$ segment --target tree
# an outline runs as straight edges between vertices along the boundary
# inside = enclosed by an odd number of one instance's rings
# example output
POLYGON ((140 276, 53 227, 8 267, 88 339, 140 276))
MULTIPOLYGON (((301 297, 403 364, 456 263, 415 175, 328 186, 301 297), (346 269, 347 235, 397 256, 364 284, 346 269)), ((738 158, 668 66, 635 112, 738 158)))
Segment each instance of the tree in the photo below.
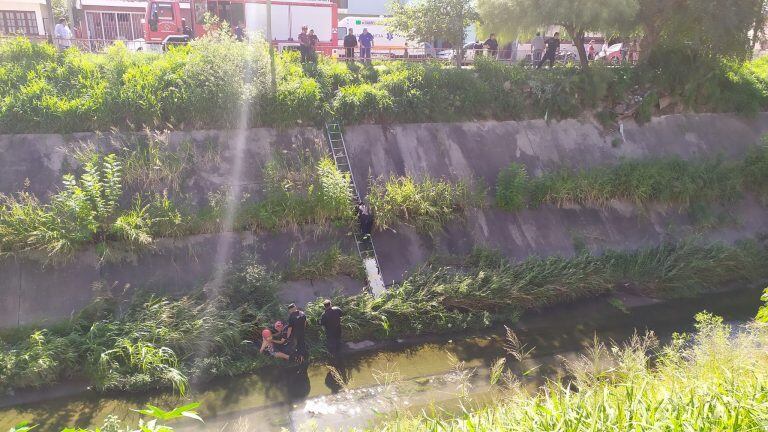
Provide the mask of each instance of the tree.
POLYGON ((481 19, 473 5, 473 0, 417 0, 409 4, 398 1, 391 2, 390 9, 392 16, 387 22, 391 30, 404 35, 410 40, 426 42, 441 39, 445 40, 458 50, 457 63, 461 66, 461 51, 466 35, 466 28, 481 19))
POLYGON ((585 47, 585 36, 587 32, 598 32, 610 33, 630 28, 638 9, 637 0, 604 0, 600 1, 588 0, 479 0, 479 12, 484 23, 490 30, 507 33, 510 28, 519 33, 531 31, 544 26, 559 25, 566 31, 576 46, 582 68, 588 68, 588 59, 585 47))
POLYGON ((641 44, 641 55, 646 59, 659 44, 674 45, 687 45, 699 52, 720 56, 724 55, 744 57, 754 49, 755 38, 759 32, 750 37, 750 31, 763 28, 764 22, 764 14, 765 0, 638 0, 639 6, 635 21, 642 35, 641 44))
POLYGON ((67 18, 71 24, 72 18, 72 14, 73 0, 52 0, 53 19, 56 21, 61 18, 67 18))

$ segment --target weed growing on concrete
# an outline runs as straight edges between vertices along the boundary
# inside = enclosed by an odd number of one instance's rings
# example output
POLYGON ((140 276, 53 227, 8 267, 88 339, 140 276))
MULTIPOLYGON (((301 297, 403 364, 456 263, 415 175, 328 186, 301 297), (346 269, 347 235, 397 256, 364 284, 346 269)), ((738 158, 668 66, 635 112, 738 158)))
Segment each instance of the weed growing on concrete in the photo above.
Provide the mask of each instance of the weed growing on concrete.
POLYGON ((616 200, 629 202, 641 208, 653 203, 669 204, 683 209, 688 208, 697 221, 707 224, 713 224, 712 217, 704 218, 708 206, 713 203, 727 203, 735 201, 745 192, 753 193, 766 202, 768 194, 768 147, 764 145, 752 148, 744 159, 739 161, 728 161, 718 158, 687 160, 674 157, 623 161, 614 166, 600 166, 576 171, 564 169, 544 174, 538 177, 528 178, 523 168, 515 162, 500 172, 497 179, 496 196, 497 207, 512 211, 527 207, 537 207, 547 204, 563 207, 574 205, 593 207, 606 207, 616 200))
POLYGON ((526 207, 526 201, 528 181, 528 175, 524 166, 513 162, 510 166, 502 170, 497 177, 496 192, 496 205, 500 208, 510 211, 516 211, 526 207))
POLYGON ((155 235, 171 232, 175 224, 179 222, 179 216, 168 200, 159 197, 149 203, 144 203, 139 195, 135 197, 130 208, 124 209, 119 205, 122 194, 122 164, 113 153, 102 157, 95 155, 83 165, 83 174, 79 178, 67 173, 63 179, 63 189, 51 197, 49 204, 43 204, 34 196, 23 191, 15 196, 0 195, 0 255, 19 254, 49 260, 67 259, 79 248, 87 244, 106 244, 113 241, 119 241, 132 247, 144 247, 150 245, 155 235))
POLYGON ((318 280, 340 275, 345 275, 350 277, 359 281, 365 281, 366 277, 365 270, 362 262, 358 255, 352 255, 344 253, 337 243, 326 250, 309 256, 305 259, 299 259, 291 263, 283 273, 284 280, 318 280))
POLYGON ((380 229, 393 229, 398 222, 412 226, 421 233, 436 234, 448 223, 462 216, 465 209, 482 206, 485 199, 485 190, 475 182, 461 181, 456 182, 428 177, 418 181, 410 177, 392 177, 385 181, 372 181, 368 198, 376 216, 376 223, 380 229))

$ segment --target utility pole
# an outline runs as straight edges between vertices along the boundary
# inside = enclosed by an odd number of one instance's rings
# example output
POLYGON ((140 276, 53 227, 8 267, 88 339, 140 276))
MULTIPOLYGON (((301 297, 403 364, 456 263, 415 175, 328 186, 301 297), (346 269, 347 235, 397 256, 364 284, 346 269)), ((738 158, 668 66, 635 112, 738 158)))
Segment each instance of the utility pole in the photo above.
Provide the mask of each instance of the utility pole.
POLYGON ((269 46, 270 65, 271 81, 271 86, 273 94, 277 92, 276 75, 275 56, 272 37, 272 0, 266 0, 266 10, 267 20, 266 35, 269 46))

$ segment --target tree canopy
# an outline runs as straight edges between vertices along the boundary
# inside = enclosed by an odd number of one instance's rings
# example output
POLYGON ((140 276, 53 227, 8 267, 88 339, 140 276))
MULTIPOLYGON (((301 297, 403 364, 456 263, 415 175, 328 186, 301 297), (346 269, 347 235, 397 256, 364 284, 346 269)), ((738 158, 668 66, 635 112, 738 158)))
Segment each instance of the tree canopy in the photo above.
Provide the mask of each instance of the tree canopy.
POLYGON ((598 2, 591 0, 478 0, 478 8, 485 25, 489 30, 507 34, 513 33, 522 34, 543 26, 560 25, 574 41, 579 52, 581 63, 586 67, 587 61, 584 46, 584 35, 588 32, 598 32, 608 35, 641 35, 641 53, 647 56, 659 44, 690 46, 704 53, 729 56, 743 56, 750 52, 757 37, 762 31, 765 21, 766 0, 602 0, 598 2))
POLYGON ((484 23, 489 29, 501 31, 510 28, 516 29, 519 33, 550 25, 560 25, 577 46, 582 67, 586 67, 588 62, 584 43, 586 32, 598 32, 611 33, 628 28, 639 7, 636 0, 603 0, 599 2, 592 0, 480 0, 478 7, 484 23))
POLYGON ((409 4, 395 1, 389 6, 392 16, 388 21, 389 27, 395 32, 403 34, 410 40, 425 42, 430 42, 438 39, 442 39, 448 42, 455 48, 462 48, 466 35, 466 27, 480 20, 480 16, 474 6, 474 0, 417 0, 409 4))

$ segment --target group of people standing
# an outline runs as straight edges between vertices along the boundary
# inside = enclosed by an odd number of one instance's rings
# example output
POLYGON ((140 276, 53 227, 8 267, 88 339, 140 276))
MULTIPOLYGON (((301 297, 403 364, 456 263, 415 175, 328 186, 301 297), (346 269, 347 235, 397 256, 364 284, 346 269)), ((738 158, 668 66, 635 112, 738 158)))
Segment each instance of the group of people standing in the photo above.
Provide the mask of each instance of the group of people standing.
POLYGON ((363 62, 371 62, 371 51, 374 41, 374 36, 369 32, 367 28, 363 28, 363 30, 359 37, 354 35, 354 31, 351 27, 343 40, 343 45, 345 49, 345 59, 348 61, 353 61, 355 57, 355 48, 359 46, 360 57, 363 62))
POLYGON ((301 32, 298 37, 299 43, 299 49, 301 56, 301 60, 303 63, 310 62, 317 62, 317 57, 316 48, 319 41, 318 37, 315 33, 314 29, 310 29, 305 25, 301 27, 301 32))
MULTIPOLYGON (((288 306, 288 314, 287 323, 278 321, 268 328, 264 328, 261 332, 262 341, 260 352, 266 356, 301 363, 305 361, 308 355, 305 338, 307 323, 307 318, 304 312, 293 303, 288 306)), ((342 333, 341 318, 343 314, 341 309, 332 305, 331 300, 324 300, 324 311, 319 321, 326 333, 326 350, 334 357, 338 357, 341 351, 342 343, 342 333)))

